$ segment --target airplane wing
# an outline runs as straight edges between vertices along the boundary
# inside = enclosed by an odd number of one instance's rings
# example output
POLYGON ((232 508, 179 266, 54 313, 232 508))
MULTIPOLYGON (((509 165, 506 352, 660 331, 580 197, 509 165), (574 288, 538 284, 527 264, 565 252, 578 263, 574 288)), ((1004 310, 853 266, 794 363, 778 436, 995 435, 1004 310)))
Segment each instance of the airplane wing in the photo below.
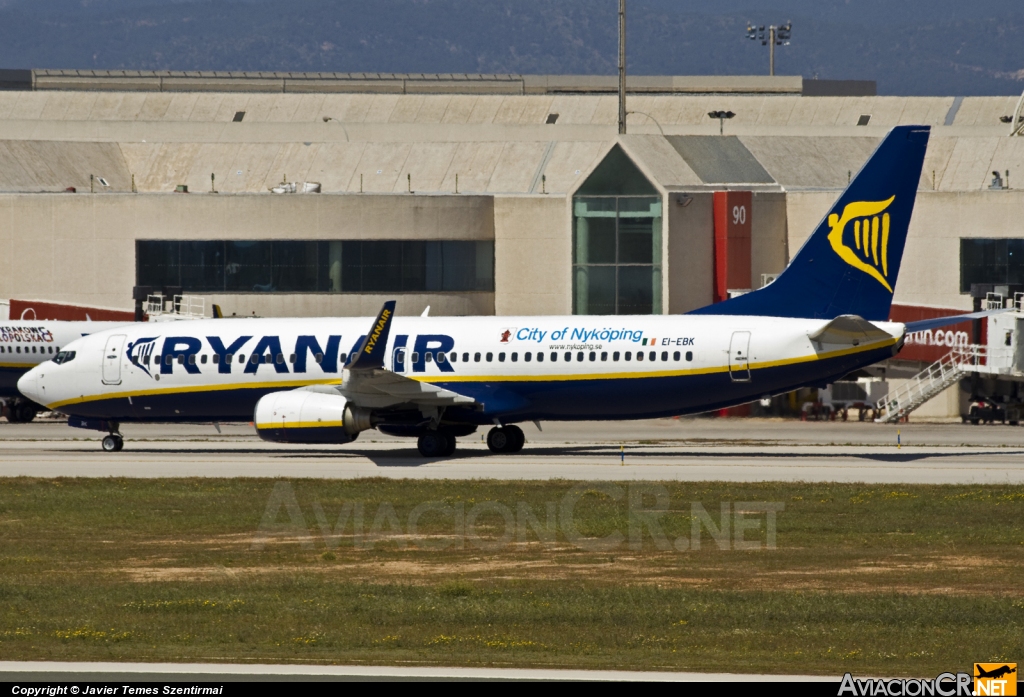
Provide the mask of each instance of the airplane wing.
POLYGON ((821 344, 856 346, 893 338, 890 334, 868 321, 856 315, 842 315, 830 321, 819 329, 807 335, 814 342, 821 344))
POLYGON ((396 303, 392 300, 385 303, 359 348, 349 359, 343 371, 342 385, 307 389, 337 392, 358 405, 369 408, 384 408, 402 405, 410 405, 427 408, 435 408, 459 405, 473 405, 478 403, 474 399, 426 382, 417 381, 383 368, 385 352, 396 303))
POLYGON ((335 388, 343 396, 361 406, 372 408, 383 408, 405 404, 414 405, 418 407, 443 407, 459 405, 473 405, 478 403, 474 399, 429 383, 414 380, 393 372, 384 370, 371 371, 346 371, 342 385, 335 388))
POLYGON ((1009 310, 1000 308, 998 309, 982 311, 965 314, 933 318, 906 323, 906 331, 909 333, 923 331, 930 329, 938 328, 967 321, 986 317, 1006 312, 1009 310))

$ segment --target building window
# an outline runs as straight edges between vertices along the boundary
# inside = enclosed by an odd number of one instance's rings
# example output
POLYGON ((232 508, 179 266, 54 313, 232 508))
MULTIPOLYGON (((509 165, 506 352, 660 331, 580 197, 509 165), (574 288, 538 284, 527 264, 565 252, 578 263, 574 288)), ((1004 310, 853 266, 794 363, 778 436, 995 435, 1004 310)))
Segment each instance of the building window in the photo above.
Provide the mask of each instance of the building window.
POLYGON ((197 241, 137 240, 136 245, 136 285, 157 287, 180 286, 184 292, 301 293, 373 293, 494 291, 494 241, 401 241, 379 240, 353 241, 197 241))
POLYGON ((1024 239, 960 239, 960 293, 970 293, 972 284, 1014 285, 1024 283, 1024 239))
POLYGON ((573 202, 573 313, 583 315, 640 314, 660 314, 662 289, 662 202, 660 197, 642 196, 576 196, 573 202))

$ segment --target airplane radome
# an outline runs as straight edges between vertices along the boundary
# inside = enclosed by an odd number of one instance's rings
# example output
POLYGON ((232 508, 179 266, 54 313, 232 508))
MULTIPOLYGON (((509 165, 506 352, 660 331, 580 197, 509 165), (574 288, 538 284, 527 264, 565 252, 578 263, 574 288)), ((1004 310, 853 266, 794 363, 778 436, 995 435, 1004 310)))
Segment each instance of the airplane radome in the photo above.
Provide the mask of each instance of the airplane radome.
POLYGON ((133 325, 91 335, 67 345, 55 358, 23 376, 17 387, 34 401, 70 415, 69 424, 108 432, 103 448, 121 450, 120 423, 136 421, 253 421, 261 439, 286 443, 348 443, 371 427, 393 435, 416 437, 423 456, 451 455, 459 438, 487 426, 490 450, 507 453, 521 450, 525 438, 516 423, 550 420, 637 419, 696 413, 740 404, 807 385, 823 385, 899 352, 908 326, 887 321, 929 134, 928 127, 906 126, 893 129, 778 279, 765 288, 686 315, 457 318, 396 316, 396 301, 387 301, 376 318, 231 319, 176 322, 167 326, 133 325))

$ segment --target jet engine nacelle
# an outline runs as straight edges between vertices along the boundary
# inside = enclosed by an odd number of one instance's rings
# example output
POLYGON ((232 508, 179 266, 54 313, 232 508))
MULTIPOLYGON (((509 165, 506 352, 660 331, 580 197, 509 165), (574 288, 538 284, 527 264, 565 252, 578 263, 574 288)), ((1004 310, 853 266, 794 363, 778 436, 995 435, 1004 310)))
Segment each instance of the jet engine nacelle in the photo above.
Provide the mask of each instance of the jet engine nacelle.
POLYGON ((301 390, 270 393, 260 399, 255 408, 254 424, 261 439, 273 442, 311 444, 343 444, 355 440, 361 431, 372 428, 369 411, 353 405, 344 396, 301 390))

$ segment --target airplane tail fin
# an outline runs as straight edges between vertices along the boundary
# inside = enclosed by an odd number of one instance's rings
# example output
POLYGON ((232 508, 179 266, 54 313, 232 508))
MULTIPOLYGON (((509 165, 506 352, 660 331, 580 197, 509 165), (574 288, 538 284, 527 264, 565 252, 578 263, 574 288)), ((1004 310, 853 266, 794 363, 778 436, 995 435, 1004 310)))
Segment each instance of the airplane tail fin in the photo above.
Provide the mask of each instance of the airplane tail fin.
POLYGON ((904 249, 930 131, 929 126, 898 126, 891 130, 780 276, 764 288, 697 310, 692 314, 720 314, 833 319, 841 315, 855 315, 874 322, 887 320, 904 249))

